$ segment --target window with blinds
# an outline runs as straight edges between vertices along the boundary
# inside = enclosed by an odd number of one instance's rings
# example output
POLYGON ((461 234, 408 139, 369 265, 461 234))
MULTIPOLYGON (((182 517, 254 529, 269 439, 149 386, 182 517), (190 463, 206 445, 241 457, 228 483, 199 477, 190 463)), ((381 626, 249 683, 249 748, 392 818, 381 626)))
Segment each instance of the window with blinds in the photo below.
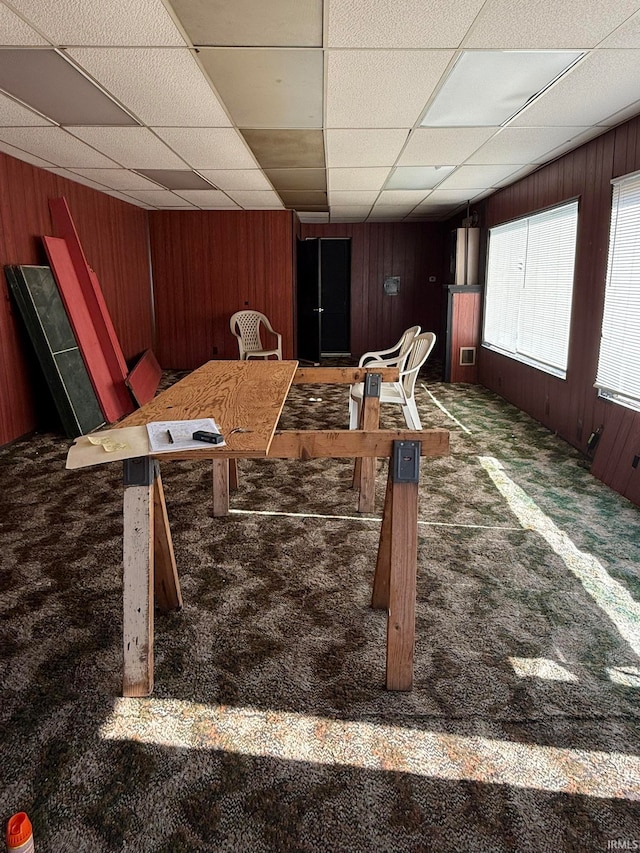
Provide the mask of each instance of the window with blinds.
POLYGON ((566 378, 574 274, 578 205, 576 201, 490 229, 487 268, 483 345, 489 348, 562 378, 566 378))
POLYGON ((613 180, 612 209, 604 310, 597 373, 595 384, 601 395, 640 411, 640 173, 613 180))

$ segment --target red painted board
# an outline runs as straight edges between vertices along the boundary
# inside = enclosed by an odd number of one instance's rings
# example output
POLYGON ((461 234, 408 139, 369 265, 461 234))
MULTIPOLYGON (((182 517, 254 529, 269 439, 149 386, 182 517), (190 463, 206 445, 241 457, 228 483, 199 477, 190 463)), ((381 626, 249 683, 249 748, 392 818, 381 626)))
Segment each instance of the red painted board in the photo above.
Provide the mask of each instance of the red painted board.
POLYGON ((120 396, 114 382, 94 326, 72 261, 67 243, 64 239, 44 236, 43 242, 62 300, 98 401, 105 418, 110 423, 117 421, 123 414, 120 396))
POLYGON ((71 258, 87 307, 116 389, 123 415, 132 412, 134 407, 130 394, 124 382, 128 372, 127 365, 95 273, 90 267, 87 261, 65 198, 49 199, 49 205, 54 226, 58 236, 66 240, 71 258))
POLYGON ((141 357, 127 377, 126 382, 137 404, 141 406, 153 399, 162 375, 162 371, 152 350, 147 350, 141 357))

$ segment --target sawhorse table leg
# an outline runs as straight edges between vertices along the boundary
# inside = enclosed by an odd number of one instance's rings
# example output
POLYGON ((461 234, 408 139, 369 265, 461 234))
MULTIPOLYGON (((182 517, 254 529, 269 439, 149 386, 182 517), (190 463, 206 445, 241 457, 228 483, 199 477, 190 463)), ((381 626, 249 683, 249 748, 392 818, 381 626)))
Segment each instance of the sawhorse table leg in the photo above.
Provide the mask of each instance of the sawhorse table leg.
POLYGON ((393 456, 389 460, 389 472, 373 589, 372 608, 388 610, 386 664, 386 687, 390 690, 409 691, 413 684, 413 660, 415 637, 415 609, 417 562, 417 528, 420 443, 395 441, 393 456))
MULTIPOLYGON (((359 489, 358 511, 369 513, 374 512, 377 461, 376 457, 358 457, 354 464, 353 487, 359 489)), ((381 374, 367 373, 364 384, 359 428, 366 431, 377 430, 379 426, 381 381, 381 374)))
POLYGON ((182 608, 182 599, 158 463, 146 456, 124 461, 124 498, 123 503, 124 525, 123 548, 123 641, 124 653, 123 696, 136 697, 150 695, 153 690, 153 663, 154 599, 160 608, 166 610, 182 608))
POLYGON ((214 517, 220 517, 228 515, 229 511, 229 458, 213 459, 212 466, 213 498, 213 513, 214 517))

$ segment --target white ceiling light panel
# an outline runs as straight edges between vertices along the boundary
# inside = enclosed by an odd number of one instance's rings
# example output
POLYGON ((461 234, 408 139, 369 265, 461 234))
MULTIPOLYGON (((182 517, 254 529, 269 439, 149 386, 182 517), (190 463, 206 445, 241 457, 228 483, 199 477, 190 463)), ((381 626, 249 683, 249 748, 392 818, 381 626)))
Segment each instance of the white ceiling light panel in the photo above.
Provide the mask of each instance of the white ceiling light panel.
POLYGON ((238 132, 232 128, 185 128, 159 127, 154 129, 157 134, 193 168, 199 171, 217 169, 255 169, 256 162, 238 132))
POLYGON ((423 51, 419 50, 348 50, 327 52, 327 74, 326 123, 328 128, 411 128, 414 124, 454 54, 452 50, 423 51))
POLYGON ((423 0, 387 0, 375 3, 370 0, 327 0, 328 12, 328 47, 372 48, 456 48, 483 5, 484 0, 469 0, 465 3, 452 3, 448 0, 430 0, 427 6, 423 0))
POLYGON ((109 92, 146 125, 205 127, 229 127, 231 123, 224 109, 190 51, 186 48, 172 48, 70 48, 67 53, 109 92))
POLYGON ((359 167, 391 167, 395 162, 407 138, 408 132, 402 129, 328 129, 326 133, 327 164, 328 168, 353 168, 353 164, 357 163, 359 167))
MULTIPOLYGON (((16 147, 43 159, 54 165, 62 167, 109 168, 117 165, 113 160, 93 149, 61 128, 55 127, 13 127, 11 128, 0 128, 0 139, 16 147)), ((107 129, 99 128, 100 133, 107 129)), ((125 130, 135 130, 133 127, 125 130)))
POLYGON ((437 165, 435 166, 405 166, 394 169, 386 184, 385 189, 390 190, 419 190, 432 189, 443 181, 457 167, 453 165, 437 165))
MULTIPOLYGON (((185 163, 147 128, 138 127, 126 128, 113 128, 81 127, 68 129, 70 133, 99 150, 123 167, 128 168, 185 169, 185 163)), ((79 166, 86 164, 70 164, 79 166)))
POLYGON ((505 122, 581 56, 580 52, 542 51, 468 51, 461 54, 427 109, 421 122, 421 126, 440 127, 472 127, 501 125, 505 122))
POLYGON ((161 0, 108 0, 67 0, 53 4, 48 0, 11 0, 13 7, 57 45, 86 45, 141 46, 145 45, 168 46, 183 46, 185 42, 161 0))

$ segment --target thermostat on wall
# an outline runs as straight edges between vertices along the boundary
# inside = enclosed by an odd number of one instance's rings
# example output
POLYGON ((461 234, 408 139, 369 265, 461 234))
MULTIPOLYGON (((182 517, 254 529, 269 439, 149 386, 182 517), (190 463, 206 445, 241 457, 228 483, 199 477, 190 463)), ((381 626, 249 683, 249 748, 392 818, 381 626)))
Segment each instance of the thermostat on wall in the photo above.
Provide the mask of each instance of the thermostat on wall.
POLYGON ((391 296, 398 295, 400 286, 400 276, 391 276, 385 278, 384 283, 384 293, 391 296))

